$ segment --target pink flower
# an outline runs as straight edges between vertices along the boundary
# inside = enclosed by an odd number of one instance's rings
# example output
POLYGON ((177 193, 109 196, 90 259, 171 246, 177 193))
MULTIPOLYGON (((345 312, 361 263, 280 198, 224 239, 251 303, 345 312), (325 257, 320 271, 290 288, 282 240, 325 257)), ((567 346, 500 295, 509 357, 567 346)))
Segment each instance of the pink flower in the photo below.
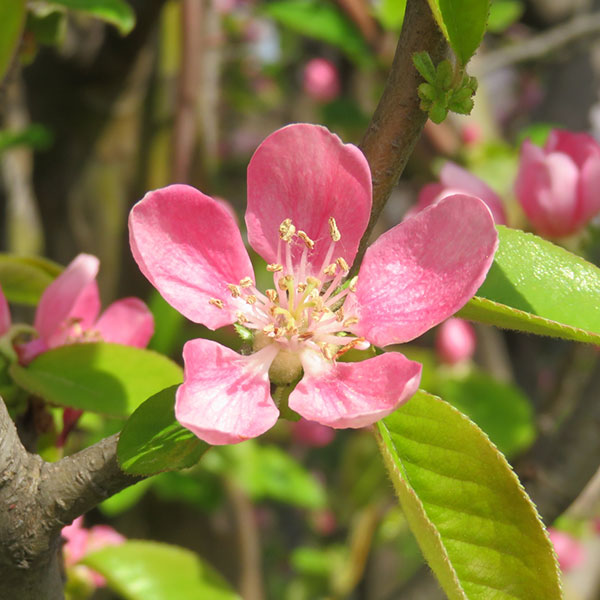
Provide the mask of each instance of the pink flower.
POLYGON ((575 538, 569 534, 559 530, 549 527, 548 533, 555 550, 560 567, 563 572, 567 572, 575 568, 583 563, 585 559, 585 550, 581 543, 575 538))
POLYGON ((100 316, 100 302, 97 284, 95 280, 99 266, 99 260, 91 255, 80 253, 45 290, 36 309, 34 325, 39 337, 21 347, 19 351, 21 361, 26 364, 38 355, 50 349, 67 344, 94 341, 104 341, 139 347, 146 347, 153 333, 154 326, 152 313, 140 299, 131 297, 119 300, 110 305, 100 316))
POLYGON ((9 332, 11 325, 11 317, 9 308, 8 303, 0 286, 0 337, 4 336, 9 332))
MULTIPOLYGON (((87 530, 83 525, 83 517, 77 517, 72 524, 63 528, 61 533, 65 541, 63 548, 66 567, 73 567, 87 555, 100 549, 107 546, 114 546, 119 545, 125 542, 126 538, 110 527, 105 525, 99 525, 87 530)), ((92 570, 86 567, 82 567, 81 573, 96 587, 103 587, 106 583, 104 577, 92 570)))
POLYGON ((453 162, 446 162, 440 173, 440 182, 425 185, 421 190, 416 205, 409 210, 405 216, 409 217, 449 196, 457 194, 466 194, 474 196, 483 200, 492 213, 495 223, 500 224, 506 224, 506 218, 501 199, 488 185, 477 177, 453 162))
POLYGON ((585 226, 592 217, 600 211, 600 145, 590 136, 584 133, 575 133, 553 129, 543 149, 526 140, 522 145, 519 170, 515 184, 515 193, 524 211, 534 228, 539 234, 552 238, 564 237, 575 233, 585 226))
POLYGON ((270 395, 270 383, 289 384, 301 379, 289 396, 289 407, 306 419, 335 428, 357 428, 369 425, 389 414, 414 394, 420 381, 421 365, 393 351, 356 363, 336 362, 350 348, 365 348, 370 343, 383 346, 409 341, 453 314, 475 293, 488 271, 498 240, 489 209, 477 198, 459 195, 443 200, 385 233, 367 250, 357 278, 344 284, 369 219, 372 201, 370 168, 361 151, 319 126, 297 123, 274 132, 259 146, 248 166, 248 203, 246 219, 250 244, 267 262, 275 284, 263 293, 256 288, 253 268, 236 225, 226 210, 212 199, 191 187, 176 185, 151 192, 133 207, 129 220, 131 249, 140 269, 169 303, 191 320, 215 329, 236 322, 254 333, 252 354, 241 355, 208 339, 190 340, 184 347, 184 382, 177 391, 175 413, 180 423, 211 444, 236 443, 259 435, 274 425, 280 413, 270 395))
POLYGON ((314 99, 323 102, 329 102, 337 98, 340 92, 340 83, 337 67, 330 61, 323 58, 314 58, 305 65, 303 77, 303 87, 305 92, 314 99))
POLYGON ((304 419, 300 420, 292 424, 292 436, 295 441, 308 446, 317 447, 323 447, 331 443, 335 436, 335 430, 322 424, 304 419))
POLYGON ((459 318, 450 318, 440 325, 437 331, 435 342, 435 347, 440 360, 445 363, 452 365, 468 360, 473 356, 476 345, 476 339, 475 332, 471 324, 464 320, 459 318))

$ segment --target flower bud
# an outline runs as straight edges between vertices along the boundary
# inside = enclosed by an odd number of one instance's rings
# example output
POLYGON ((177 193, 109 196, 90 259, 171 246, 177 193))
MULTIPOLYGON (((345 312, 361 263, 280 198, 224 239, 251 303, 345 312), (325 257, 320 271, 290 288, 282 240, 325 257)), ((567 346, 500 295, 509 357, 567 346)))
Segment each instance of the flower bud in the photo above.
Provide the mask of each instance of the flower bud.
POLYGON ((600 211, 600 196, 597 191, 600 180, 600 146, 590 135, 553 129, 543 149, 526 140, 522 145, 519 170, 515 184, 515 193, 524 211, 536 232, 549 238, 559 238, 571 235, 582 229, 593 216, 600 211))
POLYGON ((340 92, 340 84, 338 72, 336 66, 331 62, 322 58, 316 58, 309 61, 304 68, 303 83, 304 90, 309 96, 318 101, 325 102, 329 102, 337 98, 340 92))
POLYGON ((292 424, 292 436, 295 441, 311 447, 322 447, 327 445, 332 442, 335 436, 335 430, 331 428, 316 422, 307 420, 303 418, 292 424))
POLYGON ((439 359, 446 364, 453 365, 468 360, 473 356, 476 345, 476 338, 474 330, 471 324, 459 318, 450 318, 439 326, 435 342, 436 349, 439 359))
POLYGON ((583 563, 585 559, 585 550, 582 544, 575 538, 569 534, 550 527, 548 533, 555 550, 560 567, 563 572, 567 572, 575 568, 583 563))

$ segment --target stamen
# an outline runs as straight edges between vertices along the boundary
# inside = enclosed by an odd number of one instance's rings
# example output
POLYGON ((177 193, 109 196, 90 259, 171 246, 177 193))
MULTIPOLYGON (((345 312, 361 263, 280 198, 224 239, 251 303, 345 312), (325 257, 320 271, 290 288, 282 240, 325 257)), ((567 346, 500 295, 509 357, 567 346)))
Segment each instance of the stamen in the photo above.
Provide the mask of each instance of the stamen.
POLYGON ((258 298, 254 295, 248 295, 245 300, 246 300, 246 303, 250 305, 254 305, 256 303, 257 299, 258 298))
POLYGON ((307 284, 305 283, 299 283, 297 286, 297 290, 299 293, 303 293, 306 289, 307 288, 307 284))
POLYGON ((329 223, 330 235, 333 242, 337 242, 341 239, 341 235, 338 228, 334 217, 330 217, 329 219, 329 223))
POLYGON ((318 288, 322 285, 322 283, 319 279, 312 276, 308 276, 306 279, 307 284, 311 286, 313 289, 318 288))
POLYGON ((302 341, 305 341, 313 337, 314 336, 314 332, 310 331, 306 331, 299 335, 298 334, 298 339, 302 341))
POLYGON ((277 263, 271 263, 273 264, 268 264, 266 268, 268 272, 273 272, 273 273, 282 271, 283 267, 281 264, 277 263))
POLYGON ((231 284, 227 284, 227 286, 230 291, 233 298, 236 298, 240 297, 241 293, 240 289, 237 285, 231 284))
POLYGON ((296 229, 292 222, 291 218, 287 218, 280 224, 279 230, 280 238, 285 242, 289 243, 295 234, 296 233, 296 229))
POLYGON ((241 279, 239 284, 240 284, 241 287, 246 288, 251 287, 253 284, 253 282, 251 278, 250 277, 246 277, 242 279, 241 279))
POLYGON ((336 360, 344 354, 350 350, 362 344, 366 341, 365 338, 356 338, 351 341, 339 349, 334 356, 334 360, 336 360))
POLYGON ((278 299, 278 295, 275 289, 266 289, 265 294, 270 301, 274 303, 278 299))
POLYGON ((352 316, 344 320, 343 325, 344 327, 348 327, 352 325, 357 324, 359 320, 358 317, 354 316, 352 316))
POLYGON ((356 285, 358 280, 358 276, 355 276, 350 280, 348 288, 351 292, 356 292, 356 285))
POLYGON ((240 311, 236 311, 235 315, 237 320, 239 324, 244 324, 248 323, 248 319, 244 313, 240 311))
POLYGON ((344 316, 343 307, 340 307, 336 314, 336 321, 340 322, 340 323, 344 321, 344 316))
POLYGON ((349 267, 347 263, 343 257, 339 257, 336 261, 336 262, 342 271, 348 272, 349 271, 349 267))
POLYGON ((292 286, 293 284, 293 277, 290 275, 286 275, 282 277, 281 277, 277 283, 277 286, 283 291, 288 290, 291 284, 292 286))
POLYGON ((335 276, 337 269, 337 265, 336 263, 332 263, 322 271, 324 274, 331 277, 335 276))
POLYGON ((220 309, 222 309, 224 308, 224 304, 222 300, 214 298, 210 298, 208 302, 212 305, 220 309))
POLYGON ((304 231, 300 230, 297 233, 298 237, 303 240, 306 245, 307 248, 311 250, 314 248, 315 242, 311 239, 309 237, 304 231))

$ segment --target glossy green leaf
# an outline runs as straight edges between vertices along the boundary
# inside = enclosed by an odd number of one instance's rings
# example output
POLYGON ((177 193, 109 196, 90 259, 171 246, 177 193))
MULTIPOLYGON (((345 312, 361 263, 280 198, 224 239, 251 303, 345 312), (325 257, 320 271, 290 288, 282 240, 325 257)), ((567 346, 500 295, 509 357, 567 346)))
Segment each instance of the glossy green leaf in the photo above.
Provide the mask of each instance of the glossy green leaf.
POLYGON ((394 413, 378 424, 378 440, 383 457, 408 522, 425 556, 450 600, 545 600, 562 598, 558 569, 552 548, 534 507, 504 458, 475 424, 444 401, 421 391, 394 413))
POLYGON ((131 6, 124 0, 50 0, 46 3, 51 7, 62 7, 84 13, 95 18, 102 20, 115 26, 123 36, 131 32, 135 25, 135 14, 131 6))
POLYGON ((153 478, 146 478, 139 482, 126 488, 114 495, 101 502, 98 506, 102 513, 110 517, 117 516, 135 506, 146 493, 153 482, 153 478))
POLYGON ((500 243, 488 276, 475 297, 458 314, 463 317, 499 326, 533 333, 598 344, 600 343, 600 313, 598 301, 600 297, 600 269, 594 265, 560 247, 529 233, 498 226, 500 243))
POLYGON ((461 64, 466 65, 480 44, 485 32, 490 5, 490 0, 436 0, 447 32, 450 44, 461 64))
POLYGON ((532 407, 528 399, 516 386, 496 380, 486 373, 474 369, 465 374, 442 378, 436 391, 447 401, 477 424, 490 438, 500 451, 508 457, 514 456, 528 448, 535 439, 536 431, 532 407))
POLYGON ((262 12, 288 28, 300 34, 334 45, 344 52, 347 56, 359 65, 370 65, 373 61, 373 54, 358 29, 333 2, 323 2, 323 0, 277 0, 263 4, 261 8, 262 12))
POLYGON ((0 83, 2 82, 9 68, 14 55, 18 48, 25 21, 26 13, 26 4, 25 0, 4 0, 0 5, 0 83))
POLYGON ((394 31, 399 33, 401 30, 404 18, 406 4, 406 0, 381 0, 373 6, 375 16, 380 22, 384 29, 394 31))
POLYGON ((525 9, 524 3, 520 0, 492 0, 490 10, 487 28, 491 33, 501 33, 511 25, 520 19, 525 9))
POLYGON ((62 346, 41 354, 26 367, 15 364, 11 366, 10 372, 16 383, 27 391, 55 404, 117 417, 127 417, 146 399, 167 387, 181 383, 183 376, 182 369, 170 359, 148 350, 108 343, 86 343, 62 346))
POLYGON ((241 600, 239 596, 212 567, 207 564, 195 553, 180 547, 148 541, 128 541, 118 546, 109 546, 86 556, 81 562, 103 575, 106 579, 109 586, 128 600, 241 600))
POLYGON ((210 446, 201 440, 190 431, 184 428, 176 421, 174 411, 176 385, 159 392, 140 405, 127 421, 121 433, 117 450, 118 461, 122 469, 127 473, 143 475, 151 475, 165 471, 185 468, 194 465, 210 446))
POLYGON ((9 302, 33 305, 37 304, 44 290, 62 270, 61 266, 44 258, 36 257, 26 257, 7 254, 0 254, 0 286, 9 302))

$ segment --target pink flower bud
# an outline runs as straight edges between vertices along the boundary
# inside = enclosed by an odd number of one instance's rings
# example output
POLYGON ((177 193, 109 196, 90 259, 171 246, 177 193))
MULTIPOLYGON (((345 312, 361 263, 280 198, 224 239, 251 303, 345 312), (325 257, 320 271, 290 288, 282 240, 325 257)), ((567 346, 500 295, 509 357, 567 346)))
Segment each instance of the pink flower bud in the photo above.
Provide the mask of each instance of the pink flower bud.
POLYGON ((331 62, 322 58, 316 58, 309 61, 306 65, 304 70, 303 83, 304 91, 311 97, 316 100, 323 102, 328 102, 333 100, 340 94, 340 84, 338 72, 336 66, 331 62))
POLYGON ((335 436, 335 431, 331 428, 316 422, 303 419, 292 424, 292 436, 295 441, 308 446, 317 447, 322 447, 327 445, 332 442, 335 436))
POLYGON ((476 336, 473 328, 471 324, 459 318, 450 318, 440 325, 438 329, 435 344, 436 350, 441 361, 448 364, 453 365, 468 360, 473 356, 476 345, 476 336))
POLYGON ((440 172, 440 182, 425 185, 420 191, 417 204, 408 211, 405 218, 410 217, 431 205, 439 203, 444 198, 458 194, 466 194, 480 199, 490 208, 495 224, 506 224, 506 217, 501 199, 485 182, 458 165, 450 161, 445 163, 440 172))
POLYGON ((575 538, 569 534, 549 527, 548 533, 555 550, 560 567, 563 572, 567 572, 575 568, 583 563, 585 559, 585 550, 582 544, 575 538))
POLYGON ((564 237, 575 233, 585 226, 592 217, 600 211, 600 195, 598 191, 600 180, 600 146, 590 135, 553 129, 543 149, 526 140, 523 144, 521 151, 520 166, 515 185, 515 193, 524 211, 534 228, 539 234, 552 238, 564 237))

